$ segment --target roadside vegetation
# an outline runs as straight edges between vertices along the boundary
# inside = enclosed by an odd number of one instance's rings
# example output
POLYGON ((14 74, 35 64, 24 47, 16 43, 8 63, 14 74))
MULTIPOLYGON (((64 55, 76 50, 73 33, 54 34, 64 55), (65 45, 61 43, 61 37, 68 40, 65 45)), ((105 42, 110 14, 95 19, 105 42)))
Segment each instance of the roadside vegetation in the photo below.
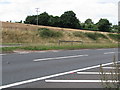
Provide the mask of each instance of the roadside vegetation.
POLYGON ((76 45, 67 44, 57 45, 59 44, 48 45, 50 44, 45 45, 41 45, 37 44, 39 45, 34 44, 33 46, 33 44, 25 45, 21 47, 6 47, 0 48, 0 50, 1 48, 3 53, 9 52, 7 53, 13 52, 17 50, 22 51, 26 50, 29 51, 34 51, 49 50, 68 50, 83 49, 91 49, 106 48, 113 48, 117 47, 117 44, 107 43, 106 44, 102 43, 101 44, 97 43, 86 43, 82 44, 74 44, 76 45))
POLYGON ((113 59, 113 64, 109 66, 114 68, 109 70, 104 70, 102 65, 100 65, 100 74, 101 72, 100 76, 103 87, 104 88, 108 88, 110 90, 120 90, 120 63, 117 63, 116 57, 114 54, 113 59), (112 82, 109 81, 110 79, 111 81, 112 82), (109 74, 106 73, 111 73, 109 74))
POLYGON ((32 26, 22 24, 16 24, 16 25, 12 23, 12 25, 10 24, 8 24, 6 29, 5 27, 3 27, 2 34, 2 42, 0 43, 7 45, 12 45, 15 47, 8 47, 0 48, 4 52, 12 52, 15 50, 53 50, 76 49, 96 48, 113 48, 118 47, 118 39, 117 39, 119 35, 115 33, 114 34, 112 33, 103 32, 95 31, 88 31, 84 30, 72 29, 58 28, 54 27, 40 26, 39 28, 34 26, 30 27, 32 26), (59 42, 60 40, 65 41, 82 41, 82 43, 78 42, 62 42, 59 46, 59 42), (16 45, 21 45, 21 47, 19 46, 16 47, 16 45), (12 27, 15 26, 17 25, 17 27, 12 27), (11 27, 9 28, 8 28, 9 26, 11 27), (22 29, 19 29, 20 27, 22 29), (17 28, 18 26, 19 28, 17 28), (23 27, 25 28, 22 28, 23 27), (27 28, 28 27, 30 28, 27 28))
POLYGON ((119 41, 120 39, 120 34, 108 34, 109 37, 114 40, 119 41))
POLYGON ((40 33, 38 33, 40 37, 45 38, 59 38, 63 36, 62 32, 58 31, 48 30, 50 29, 44 28, 40 28, 42 29, 38 29, 38 32, 40 33))

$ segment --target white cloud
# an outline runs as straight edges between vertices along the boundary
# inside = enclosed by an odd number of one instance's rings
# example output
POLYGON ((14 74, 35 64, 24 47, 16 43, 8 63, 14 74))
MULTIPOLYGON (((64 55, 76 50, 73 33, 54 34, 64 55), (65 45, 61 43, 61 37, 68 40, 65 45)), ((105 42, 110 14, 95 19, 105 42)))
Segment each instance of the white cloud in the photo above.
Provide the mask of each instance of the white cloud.
POLYGON ((25 20, 25 19, 27 15, 31 15, 36 14, 36 12, 35 8, 37 8, 38 7, 40 11, 39 13, 41 13, 45 11, 52 15, 56 15, 59 16, 65 12, 65 11, 72 10, 75 12, 80 21, 84 21, 88 18, 90 18, 94 20, 94 22, 96 22, 101 18, 106 18, 110 20, 110 22, 114 23, 115 24, 117 23, 118 11, 117 7, 118 8, 117 4, 118 0, 0 0, 0 5, 1 10, 0 11, 0 20, 5 21, 10 21, 10 20, 14 21, 25 20), (5 3, 5 2, 9 2, 10 3, 5 3), (4 4, 2 3, 1 2, 4 2, 4 4))

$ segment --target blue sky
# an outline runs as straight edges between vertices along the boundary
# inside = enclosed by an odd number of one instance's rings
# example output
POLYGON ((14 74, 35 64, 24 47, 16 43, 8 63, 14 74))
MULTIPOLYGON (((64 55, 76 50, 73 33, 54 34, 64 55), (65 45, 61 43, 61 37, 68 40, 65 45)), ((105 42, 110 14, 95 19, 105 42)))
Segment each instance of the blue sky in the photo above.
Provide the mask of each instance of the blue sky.
POLYGON ((3 21, 8 21, 12 20, 14 23, 14 21, 18 21, 22 20, 24 21, 28 14, 29 15, 35 15, 36 13, 36 9, 34 8, 39 8, 40 13, 46 12, 52 15, 60 16, 62 14, 66 11, 73 10, 76 14, 78 18, 81 22, 84 22, 86 19, 91 18, 95 23, 99 21, 100 18, 107 18, 111 23, 116 24, 117 24, 118 20, 118 4, 119 0, 0 0, 0 20, 3 21))

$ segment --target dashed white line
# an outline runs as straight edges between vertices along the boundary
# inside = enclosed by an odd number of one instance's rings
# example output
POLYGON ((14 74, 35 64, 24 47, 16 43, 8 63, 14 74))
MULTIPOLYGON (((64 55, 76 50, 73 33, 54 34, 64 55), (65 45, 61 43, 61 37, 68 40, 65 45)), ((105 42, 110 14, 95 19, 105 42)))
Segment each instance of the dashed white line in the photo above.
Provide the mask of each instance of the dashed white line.
POLYGON ((117 52, 105 52, 107 53, 103 53, 106 54, 113 54, 117 52))
POLYGON ((110 80, 105 81, 99 80, 45 80, 45 82, 49 83, 47 82, 52 83, 93 83, 106 82, 112 83, 113 82, 118 82, 120 81, 110 80))
MULTIPOLYGON (((57 74, 46 76, 38 78, 28 80, 14 83, 6 85, 0 86, 0 89, 8 88, 11 87, 25 84, 34 82, 47 79, 50 78, 51 78, 64 75, 68 74, 82 71, 91 69, 100 67, 100 65, 95 65, 97 66, 93 66, 80 69, 70 71, 57 74)), ((109 63, 103 64, 101 65, 104 66, 113 64, 113 62, 109 63)))
POLYGON ((32 60, 35 62, 40 61, 49 60, 62 59, 73 58, 85 56, 89 56, 87 55, 78 55, 74 56, 69 56, 61 57, 49 58, 38 59, 32 60))
POLYGON ((5 54, 0 54, 2 56, 3 55, 7 55, 5 54))

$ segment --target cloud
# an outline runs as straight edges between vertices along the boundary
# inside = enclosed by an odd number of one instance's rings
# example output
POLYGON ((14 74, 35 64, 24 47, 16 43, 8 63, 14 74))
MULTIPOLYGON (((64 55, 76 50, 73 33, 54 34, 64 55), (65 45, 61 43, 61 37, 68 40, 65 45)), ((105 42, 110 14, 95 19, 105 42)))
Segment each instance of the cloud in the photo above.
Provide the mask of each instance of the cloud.
POLYGON ((0 4, 9 4, 12 3, 7 0, 0 0, 0 4))
POLYGON ((87 18, 90 18, 94 20, 94 22, 96 22, 101 18, 106 18, 110 20, 110 22, 114 23, 115 24, 117 23, 118 11, 117 7, 118 8, 117 4, 118 0, 0 0, 0 3, 3 2, 10 2, 6 4, 0 4, 1 11, 0 12, 1 15, 0 20, 5 21, 11 21, 9 20, 16 21, 25 20, 26 16, 28 15, 32 15, 36 14, 36 12, 35 8, 39 8, 40 13, 45 12, 45 11, 52 15, 60 16, 62 14, 66 11, 71 10, 73 10, 76 14, 80 21, 84 22, 87 18))

